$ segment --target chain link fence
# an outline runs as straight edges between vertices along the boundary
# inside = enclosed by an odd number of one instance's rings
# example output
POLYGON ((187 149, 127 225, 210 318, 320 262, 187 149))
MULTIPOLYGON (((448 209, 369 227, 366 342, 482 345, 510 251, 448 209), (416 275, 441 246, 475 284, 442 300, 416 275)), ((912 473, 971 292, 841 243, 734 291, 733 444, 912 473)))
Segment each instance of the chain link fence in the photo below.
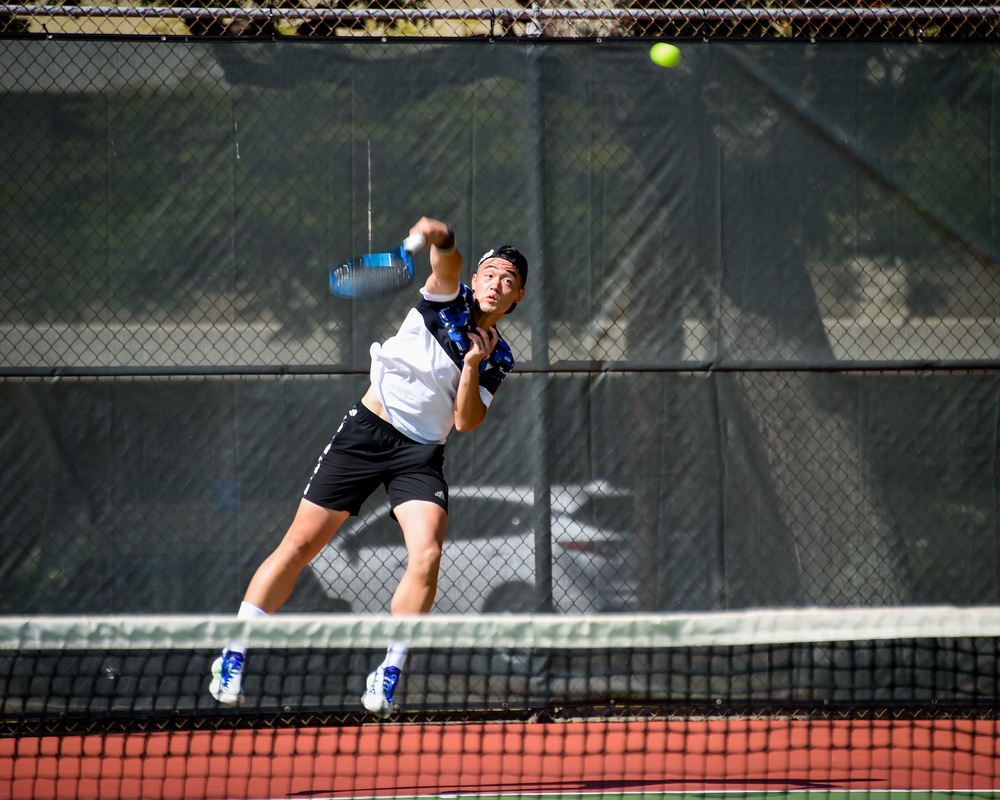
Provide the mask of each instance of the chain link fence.
POLYGON ((91 5, 29 3, 0 5, 0 34, 47 36, 62 34, 186 37, 216 36, 275 39, 286 37, 331 38, 353 37, 462 38, 524 37, 534 39, 576 39, 658 37, 704 40, 733 38, 786 39, 918 39, 993 38, 997 36, 998 16, 996 7, 971 4, 920 3, 890 7, 880 3, 756 2, 721 2, 713 4, 632 0, 520 0, 508 5, 400 0, 385 3, 291 0, 267 4, 244 3, 237 6, 205 2, 168 5, 119 2, 95 6, 91 5))
MULTIPOLYGON (((903 11, 724 8, 703 42, 705 10, 618 8, 447 9, 225 9, 11 6, 0 56, 0 124, 7 147, 0 204, 0 567, 3 613, 194 612, 234 610, 254 569, 286 527, 316 457, 367 384, 369 343, 389 337, 414 301, 415 288, 378 302, 347 302, 327 292, 327 270, 355 253, 397 245, 421 213, 451 221, 468 264, 498 239, 518 242, 532 263, 527 297, 501 326, 518 362, 481 429, 450 439, 446 469, 454 495, 438 605, 440 611, 625 611, 803 605, 996 604, 1000 599, 998 254, 995 181, 997 48, 985 42, 844 42, 833 44, 712 41, 718 36, 912 36, 912 25, 939 19, 938 35, 992 36, 992 11, 974 8, 903 11), (690 36, 674 69, 654 65, 638 36, 690 36), (544 37, 618 37, 584 42, 544 42, 544 37), (526 28, 544 10, 545 31, 526 28)), ((375 497, 303 574, 288 609, 385 611, 404 553, 382 497, 375 497)))

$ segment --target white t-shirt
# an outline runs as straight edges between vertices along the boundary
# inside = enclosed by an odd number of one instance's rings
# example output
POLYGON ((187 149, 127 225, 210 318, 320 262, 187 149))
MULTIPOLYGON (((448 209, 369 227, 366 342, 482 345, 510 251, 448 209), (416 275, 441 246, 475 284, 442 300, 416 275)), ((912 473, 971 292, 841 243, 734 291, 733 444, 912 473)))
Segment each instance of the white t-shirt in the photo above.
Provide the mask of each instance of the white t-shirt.
MULTIPOLYGON (((381 344, 373 343, 371 347, 371 381, 392 425, 407 437, 423 443, 444 443, 454 424, 454 405, 465 355, 469 348, 468 332, 472 321, 473 295, 470 287, 462 283, 455 297, 432 295, 421 289, 422 299, 410 310, 396 334, 381 344)), ((514 364, 510 347, 501 337, 493 352, 480 363, 479 387, 481 399, 489 407, 496 391, 514 364)))

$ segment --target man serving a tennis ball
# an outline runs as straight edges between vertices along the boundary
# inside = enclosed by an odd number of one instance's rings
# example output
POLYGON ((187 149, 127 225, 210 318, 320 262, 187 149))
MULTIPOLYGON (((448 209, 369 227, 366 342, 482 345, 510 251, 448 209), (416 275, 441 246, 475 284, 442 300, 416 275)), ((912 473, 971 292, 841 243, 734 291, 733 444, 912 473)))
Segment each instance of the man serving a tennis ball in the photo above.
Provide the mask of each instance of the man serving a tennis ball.
MULTIPOLYGON (((480 259, 468 286, 459 279, 463 263, 451 226, 423 216, 410 230, 430 243, 431 273, 421 290, 422 296, 393 337, 371 346, 371 385, 359 403, 350 409, 318 461, 291 524, 277 548, 262 563, 250 581, 238 614, 240 620, 274 613, 288 598, 300 573, 351 515, 357 515, 363 503, 381 483, 386 488, 392 513, 400 525, 408 556, 407 567, 392 596, 391 613, 405 615, 430 612, 434 600, 448 511, 448 488, 443 474, 444 444, 452 428, 462 432, 474 430, 484 419, 497 390, 514 365, 511 349, 494 326, 524 297, 528 266, 526 258, 512 245, 491 247, 480 259)), ((384 719, 395 710, 394 691, 406 658, 406 643, 392 643, 382 663, 369 675, 362 703, 369 712, 384 719)), ((245 642, 232 642, 214 662, 210 692, 220 702, 231 706, 242 703, 247 646, 245 642)))

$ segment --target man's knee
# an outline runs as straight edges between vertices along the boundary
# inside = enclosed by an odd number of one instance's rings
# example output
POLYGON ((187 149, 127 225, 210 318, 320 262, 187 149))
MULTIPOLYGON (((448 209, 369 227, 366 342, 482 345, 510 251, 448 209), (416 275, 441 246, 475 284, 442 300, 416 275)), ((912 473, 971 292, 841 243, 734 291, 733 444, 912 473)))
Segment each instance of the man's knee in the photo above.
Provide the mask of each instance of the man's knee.
POLYGON ((442 547, 435 542, 427 542, 411 548, 408 554, 408 569, 417 575, 432 579, 436 578, 441 563, 442 547))

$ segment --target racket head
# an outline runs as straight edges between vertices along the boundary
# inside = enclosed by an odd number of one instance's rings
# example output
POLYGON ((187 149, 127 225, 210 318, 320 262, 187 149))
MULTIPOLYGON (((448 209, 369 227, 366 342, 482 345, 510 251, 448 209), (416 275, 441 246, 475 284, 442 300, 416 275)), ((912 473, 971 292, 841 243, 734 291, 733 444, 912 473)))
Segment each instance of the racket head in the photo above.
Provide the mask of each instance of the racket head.
POLYGON ((329 288, 331 293, 339 297, 350 299, 363 299, 387 295, 406 287, 412 280, 414 272, 412 253, 403 245, 391 251, 367 254, 347 261, 343 264, 329 270, 329 288))

